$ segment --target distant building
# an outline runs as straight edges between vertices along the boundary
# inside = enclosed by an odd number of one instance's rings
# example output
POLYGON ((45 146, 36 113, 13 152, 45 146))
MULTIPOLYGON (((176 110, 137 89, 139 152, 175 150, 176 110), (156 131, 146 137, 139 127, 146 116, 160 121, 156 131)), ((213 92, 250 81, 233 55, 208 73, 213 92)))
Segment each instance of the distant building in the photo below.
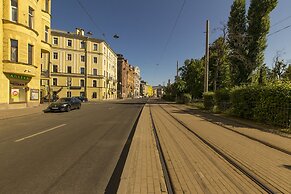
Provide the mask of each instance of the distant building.
POLYGON ((131 98, 135 97, 134 96, 134 85, 135 87, 134 83, 135 77, 134 67, 131 65, 129 65, 128 76, 128 81, 127 79, 128 87, 128 96, 126 97, 131 98))
POLYGON ((118 98, 127 98, 128 96, 128 77, 129 67, 128 60, 124 58, 122 54, 119 54, 117 55, 118 57, 117 67, 118 71, 118 83, 117 88, 118 92, 118 98))
POLYGON ((159 98, 163 96, 164 94, 164 87, 160 85, 156 86, 153 86, 154 94, 155 97, 159 97, 159 98))
MULTIPOLYGON (((104 40, 93 38, 85 35, 84 30, 77 28, 76 32, 68 32, 57 30, 52 30, 52 55, 51 60, 52 64, 50 68, 51 80, 51 86, 50 91, 53 96, 63 97, 80 96, 85 96, 90 100, 94 100, 117 99, 117 56, 114 52, 104 40)), ((42 69, 43 72, 46 69, 42 69)))
POLYGON ((139 67, 134 67, 134 97, 136 98, 140 97, 140 79, 141 79, 140 75, 140 71, 139 67))

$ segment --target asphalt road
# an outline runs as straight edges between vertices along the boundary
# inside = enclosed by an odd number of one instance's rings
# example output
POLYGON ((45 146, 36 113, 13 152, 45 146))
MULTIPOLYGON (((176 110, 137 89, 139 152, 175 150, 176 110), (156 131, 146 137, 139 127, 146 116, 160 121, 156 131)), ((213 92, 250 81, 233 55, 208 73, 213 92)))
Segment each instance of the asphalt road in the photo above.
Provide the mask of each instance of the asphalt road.
POLYGON ((3 194, 7 193, 11 194, 16 193, 71 193, 104 193, 106 187, 113 172, 125 143, 143 105, 144 100, 132 100, 130 101, 95 103, 82 104, 81 110, 76 110, 66 113, 50 113, 13 118, 0 121, 0 193, 3 194))

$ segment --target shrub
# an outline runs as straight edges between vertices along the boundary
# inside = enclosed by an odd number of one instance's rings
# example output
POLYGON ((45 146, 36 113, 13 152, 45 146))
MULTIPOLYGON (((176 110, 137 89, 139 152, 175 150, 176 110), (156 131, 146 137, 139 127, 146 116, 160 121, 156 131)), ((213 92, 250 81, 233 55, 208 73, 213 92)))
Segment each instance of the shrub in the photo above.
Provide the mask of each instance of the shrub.
POLYGON ((190 103, 192 99, 192 98, 191 94, 187 93, 184 93, 183 96, 183 103, 186 104, 190 103))
POLYGON ((228 89, 223 89, 215 91, 214 100, 216 106, 216 110, 217 112, 222 111, 223 111, 227 110, 230 106, 230 90, 228 89))
POLYGON ((259 121, 284 127, 290 126, 291 112, 291 84, 285 83, 275 84, 270 84, 266 86, 249 86, 237 87, 231 90, 230 94, 231 106, 231 111, 233 114, 244 118, 257 120, 259 121))
POLYGON ((215 96, 214 92, 207 92, 203 94, 204 104, 204 108, 207 110, 213 110, 214 104, 214 94, 215 96))

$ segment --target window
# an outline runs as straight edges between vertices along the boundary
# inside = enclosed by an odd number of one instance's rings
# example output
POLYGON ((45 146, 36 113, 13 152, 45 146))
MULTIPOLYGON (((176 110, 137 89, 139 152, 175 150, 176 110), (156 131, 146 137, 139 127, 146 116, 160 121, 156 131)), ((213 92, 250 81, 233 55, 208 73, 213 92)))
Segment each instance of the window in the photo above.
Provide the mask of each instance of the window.
POLYGON ((94 44, 93 46, 93 50, 96 51, 98 50, 98 44, 94 44))
POLYGON ((53 72, 56 73, 58 72, 58 66, 57 65, 53 65, 53 72))
POLYGON ((11 19, 13 22, 17 22, 18 20, 18 0, 11 0, 11 19))
POLYGON ((11 61, 14 62, 18 62, 18 41, 16 40, 11 39, 11 61))
POLYGON ((56 82, 58 81, 57 78, 53 78, 53 86, 57 86, 58 83, 56 82))
POLYGON ((30 7, 29 6, 28 20, 28 24, 29 28, 33 29, 34 21, 34 10, 30 7))
POLYGON ((33 63, 33 45, 28 44, 28 64, 32 65, 33 63))
POLYGON ((72 54, 67 54, 67 60, 70 61, 72 60, 72 54))
POLYGON ((97 77, 97 69, 93 69, 93 75, 96 75, 97 77))
POLYGON ((81 62, 85 62, 85 56, 83 55, 81 55, 81 62))
POLYGON ((93 92, 92 97, 92 98, 96 99, 97 97, 97 92, 93 92))
POLYGON ((72 47, 72 40, 67 40, 67 45, 68 47, 72 47))
POLYGON ((54 45, 58 45, 58 38, 56 37, 53 38, 53 43, 54 45))
POLYGON ((93 80, 93 87, 97 87, 97 81, 95 80, 93 80))
POLYGON ((97 57, 93 57, 93 61, 96 65, 97 63, 97 57))
POLYGON ((71 92, 68 91, 67 93, 67 97, 72 97, 71 92))
POLYGON ((83 67, 80 68, 80 73, 83 74, 85 74, 85 68, 83 67))
POLYGON ((49 0, 45 0, 45 9, 43 9, 47 12, 49 12, 49 0))
POLYGON ((67 66, 67 73, 72 73, 72 67, 71 66, 67 66))
POLYGON ((85 86, 85 81, 84 80, 80 80, 80 86, 83 87, 85 86))
POLYGON ((80 47, 81 49, 85 49, 85 42, 83 41, 80 42, 80 47))
POLYGON ((58 59, 58 54, 59 53, 55 52, 53 54, 53 59, 58 59))
POLYGON ((45 26, 45 42, 48 42, 49 34, 49 27, 47 26, 45 26))

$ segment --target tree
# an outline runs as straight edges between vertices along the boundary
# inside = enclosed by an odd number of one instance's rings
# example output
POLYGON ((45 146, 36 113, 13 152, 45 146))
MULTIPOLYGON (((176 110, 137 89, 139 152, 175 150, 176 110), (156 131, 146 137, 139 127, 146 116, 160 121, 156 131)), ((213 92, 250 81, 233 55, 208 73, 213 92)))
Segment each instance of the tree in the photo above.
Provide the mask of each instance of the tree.
POLYGON ((185 81, 186 86, 185 91, 186 92, 191 94, 192 96, 192 98, 201 98, 203 93, 204 73, 204 58, 200 59, 194 59, 188 60, 190 59, 185 60, 184 65, 179 69, 181 78, 181 80, 185 81))
POLYGON ((226 41, 226 33, 224 30, 224 35, 215 40, 214 42, 210 47, 209 73, 210 73, 210 88, 212 87, 214 92, 215 91, 220 88, 230 87, 230 75, 228 57, 228 47, 226 41))
POLYGON ((248 76, 247 71, 248 67, 247 66, 246 37, 247 28, 246 9, 246 4, 245 0, 235 0, 232 5, 228 23, 227 25, 228 29, 228 43, 230 51, 229 56, 231 77, 232 85, 239 85, 242 83, 246 83, 248 76))
POLYGON ((260 68, 263 64, 264 60, 264 52, 267 46, 267 35, 270 29, 270 17, 269 15, 273 9, 277 6, 278 0, 252 0, 248 12, 248 17, 247 15, 248 22, 247 35, 248 39, 247 44, 247 57, 248 71, 246 72, 249 76, 255 70, 260 68))
POLYGON ((287 80, 291 81, 291 63, 290 65, 289 63, 288 68, 286 68, 286 70, 284 74, 283 73, 283 77, 286 81, 287 80))

